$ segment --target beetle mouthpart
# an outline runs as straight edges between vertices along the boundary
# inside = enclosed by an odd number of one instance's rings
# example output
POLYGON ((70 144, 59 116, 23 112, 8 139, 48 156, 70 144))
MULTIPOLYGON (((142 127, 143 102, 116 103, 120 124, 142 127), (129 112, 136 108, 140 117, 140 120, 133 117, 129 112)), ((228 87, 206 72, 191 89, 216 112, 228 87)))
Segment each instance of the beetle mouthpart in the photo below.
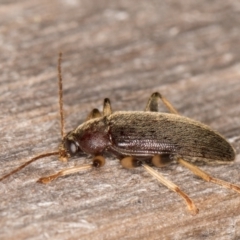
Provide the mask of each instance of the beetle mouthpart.
POLYGON ((70 157, 70 156, 65 149, 63 144, 61 143, 59 147, 59 160, 63 162, 67 162, 69 157, 70 157))

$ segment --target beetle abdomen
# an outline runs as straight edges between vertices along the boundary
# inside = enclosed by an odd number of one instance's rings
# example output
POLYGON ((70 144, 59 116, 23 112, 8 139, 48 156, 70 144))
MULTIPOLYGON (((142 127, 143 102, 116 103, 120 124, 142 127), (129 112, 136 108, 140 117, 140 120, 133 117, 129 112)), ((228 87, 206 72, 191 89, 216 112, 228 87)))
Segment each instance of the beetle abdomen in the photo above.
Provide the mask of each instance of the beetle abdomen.
POLYGON ((235 154, 233 149, 229 143, 219 134, 203 124, 188 118, 173 114, 154 112, 115 112, 108 117, 108 124, 110 128, 109 132, 112 139, 113 148, 124 156, 130 155, 138 157, 144 156, 148 157, 157 154, 169 154, 175 156, 181 156, 190 161, 204 161, 204 159, 209 159, 208 163, 215 162, 213 163, 219 162, 226 163, 234 160, 235 154))

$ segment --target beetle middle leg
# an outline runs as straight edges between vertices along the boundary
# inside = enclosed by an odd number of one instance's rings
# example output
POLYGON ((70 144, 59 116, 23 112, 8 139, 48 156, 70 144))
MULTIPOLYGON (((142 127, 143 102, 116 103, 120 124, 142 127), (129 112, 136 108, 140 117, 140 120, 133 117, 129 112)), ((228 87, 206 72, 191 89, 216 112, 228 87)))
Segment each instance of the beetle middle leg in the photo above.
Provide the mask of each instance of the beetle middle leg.
POLYGON ((86 119, 85 121, 89 121, 88 120, 101 117, 102 115, 98 109, 96 108, 94 108, 89 114, 86 119))
POLYGON ((159 101, 161 100, 165 106, 171 113, 175 114, 179 114, 178 112, 166 98, 162 96, 159 92, 154 92, 149 99, 147 104, 145 108, 145 111, 149 111, 158 112, 159 110, 159 101))
MULTIPOLYGON (((199 210, 198 210, 193 202, 189 196, 179 188, 179 187, 169 180, 168 180, 161 175, 161 174, 156 171, 151 167, 146 164, 144 164, 140 161, 136 160, 134 157, 130 156, 131 157, 126 157, 121 160, 121 163, 123 167, 128 168, 133 168, 139 166, 143 166, 146 171, 151 175, 154 177, 161 183, 171 190, 179 194, 185 201, 187 205, 189 210, 193 215, 197 214, 199 210)), ((159 156, 158 158, 158 155, 156 155, 157 157, 151 162, 158 162, 160 165, 161 160, 159 156)), ((155 157, 154 155, 153 159, 155 157)))
POLYGON ((112 114, 112 110, 111 105, 109 98, 105 98, 104 100, 103 107, 103 116, 107 116, 111 114, 112 114))
POLYGON ((156 154, 158 155, 154 155, 151 160, 151 163, 156 167, 163 167, 170 163, 172 160, 170 155, 168 154, 156 154))
POLYGON ((91 169, 94 167, 98 168, 103 166, 105 163, 105 159, 103 156, 99 155, 100 156, 94 156, 92 164, 86 164, 79 166, 77 166, 69 168, 64 169, 54 174, 50 175, 49 176, 40 178, 37 182, 46 184, 51 182, 59 177, 68 175, 79 172, 85 170, 91 169))

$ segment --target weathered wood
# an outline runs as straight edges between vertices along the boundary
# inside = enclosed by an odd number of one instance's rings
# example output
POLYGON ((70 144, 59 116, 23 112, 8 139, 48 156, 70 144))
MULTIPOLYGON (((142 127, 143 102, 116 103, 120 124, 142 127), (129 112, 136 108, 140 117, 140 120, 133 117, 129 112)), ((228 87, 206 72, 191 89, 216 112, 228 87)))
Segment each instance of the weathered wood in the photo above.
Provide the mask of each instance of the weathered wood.
MULTIPOLYGON (((181 114, 203 122, 222 133, 236 148, 237 156, 235 165, 201 168, 217 177, 240 184, 240 50, 239 5, 238 1, 149 1, 140 0, 136 1, 73 0, 53 1, 27 0, 23 1, 1 1, 0 6, 0 70, 0 123, 1 141, 0 148, 1 176, 18 166, 36 154, 57 149, 60 138, 57 90, 57 59, 59 50, 63 52, 64 105, 66 115, 66 127, 70 130, 84 120, 89 111, 95 107, 101 108, 103 98, 110 97, 114 110, 139 110, 144 108, 151 92, 158 91, 168 98, 181 114)), ((178 196, 159 184, 142 169, 124 170, 114 158, 110 156, 104 168, 62 178, 48 185, 42 185, 35 183, 38 178, 54 172, 65 167, 88 162, 91 159, 75 159, 66 164, 57 161, 56 157, 40 160, 0 183, 0 239, 7 239, 225 239, 240 239, 240 196, 236 193, 203 181, 193 176, 187 169, 174 165, 158 170, 188 193, 201 211, 197 216, 191 216, 182 200, 178 196)))

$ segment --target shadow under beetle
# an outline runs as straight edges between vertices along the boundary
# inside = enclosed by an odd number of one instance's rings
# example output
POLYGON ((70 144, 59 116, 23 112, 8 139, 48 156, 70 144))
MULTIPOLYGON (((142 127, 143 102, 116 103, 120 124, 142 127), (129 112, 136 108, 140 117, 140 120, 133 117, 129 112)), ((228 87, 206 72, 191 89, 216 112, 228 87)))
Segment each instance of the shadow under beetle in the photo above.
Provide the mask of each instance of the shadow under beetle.
POLYGON ((85 122, 72 131, 65 135, 64 130, 63 103, 62 98, 61 55, 60 53, 58 68, 59 76, 59 96, 62 142, 59 147, 58 151, 50 152, 39 155, 33 158, 10 173, 0 178, 0 181, 23 168, 32 162, 38 159, 53 155, 59 155, 60 160, 66 161, 71 157, 80 154, 89 154, 93 156, 93 163, 65 169, 50 176, 40 178, 37 182, 44 183, 48 183, 61 176, 68 175, 86 169, 103 166, 105 163, 104 153, 111 153, 119 159, 122 166, 126 168, 131 168, 142 166, 149 173, 159 181, 173 191, 179 194, 185 201, 192 214, 197 214, 198 210, 192 200, 176 185, 162 176, 161 174, 154 170, 151 166, 161 167, 172 161, 175 161, 186 167, 198 176, 207 181, 215 183, 240 193, 240 187, 234 184, 215 178, 198 168, 194 163, 220 164, 225 164, 233 162, 235 155, 234 149, 227 141, 224 137, 209 127, 201 123, 179 115, 175 109, 166 98, 157 92, 152 94, 146 106, 145 111, 125 111, 113 112, 108 97, 104 100, 102 113, 97 109, 93 109, 87 118, 85 122), (160 100, 171 113, 162 113, 158 112, 159 104, 160 100))

